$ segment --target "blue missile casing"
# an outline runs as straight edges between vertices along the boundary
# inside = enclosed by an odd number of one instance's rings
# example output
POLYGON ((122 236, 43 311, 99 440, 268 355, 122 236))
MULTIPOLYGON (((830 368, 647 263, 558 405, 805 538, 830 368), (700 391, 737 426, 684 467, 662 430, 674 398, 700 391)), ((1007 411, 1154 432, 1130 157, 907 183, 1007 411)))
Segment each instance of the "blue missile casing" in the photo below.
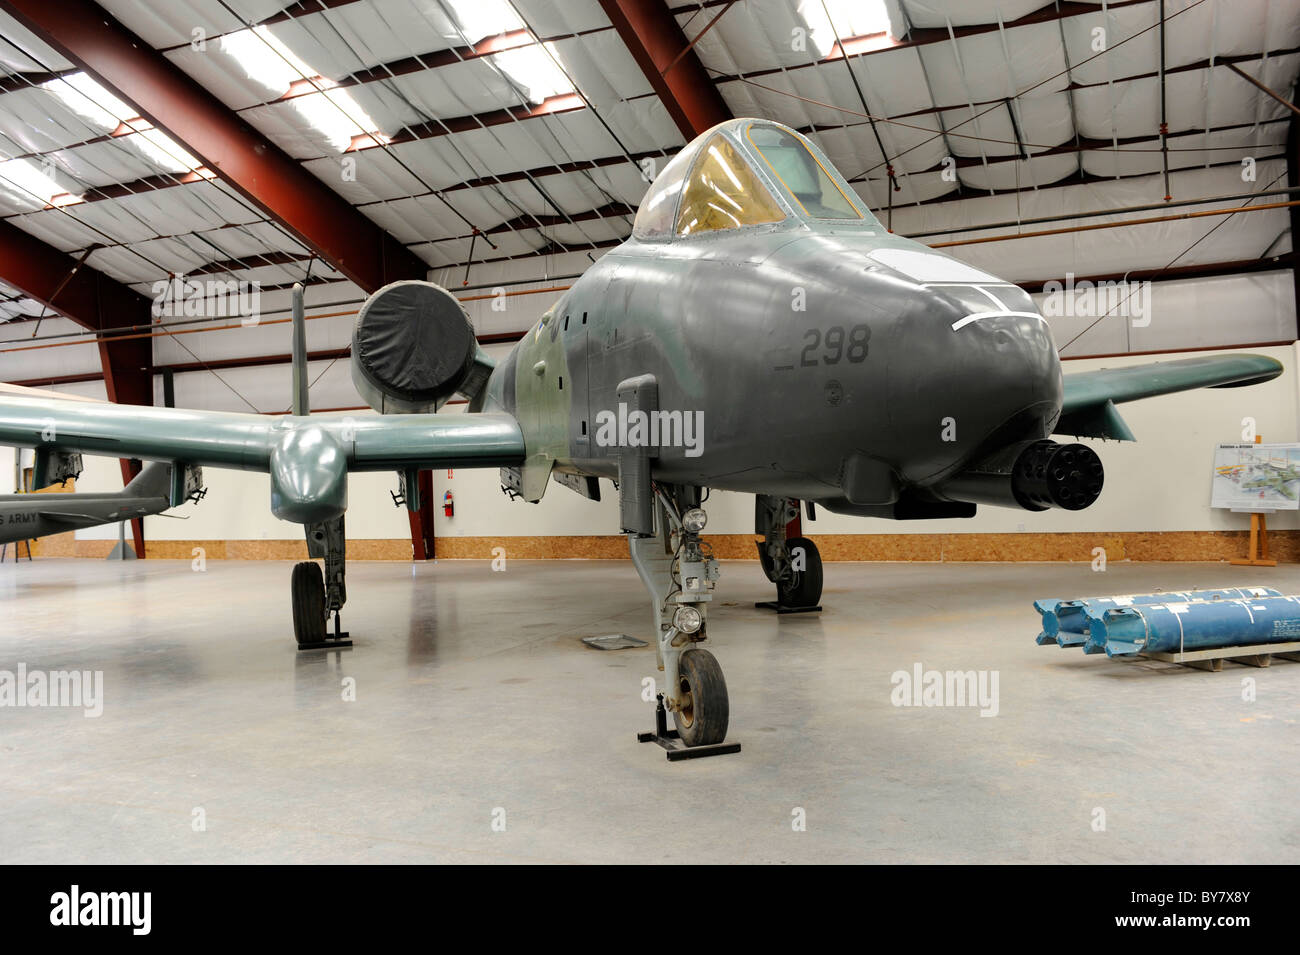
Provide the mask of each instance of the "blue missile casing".
POLYGON ((1111 657, 1157 652, 1176 652, 1234 646, 1300 641, 1300 596, 1270 596, 1193 602, 1172 602, 1107 609, 1089 618, 1089 633, 1084 652, 1105 652, 1111 657))
MULTIPOLYGON (((1272 588, 1253 586, 1184 592, 1169 592, 1154 594, 1120 595, 1071 599, 1042 599, 1035 601, 1034 606, 1042 616, 1042 630, 1035 640, 1040 646, 1056 642, 1061 648, 1085 645, 1088 629, 1088 616, 1099 616, 1107 610, 1135 605, 1159 604, 1172 601, 1189 603, 1223 599, 1280 596, 1281 592, 1272 588)), ((1100 649, 1089 651, 1085 646, 1085 652, 1101 652, 1100 649)))

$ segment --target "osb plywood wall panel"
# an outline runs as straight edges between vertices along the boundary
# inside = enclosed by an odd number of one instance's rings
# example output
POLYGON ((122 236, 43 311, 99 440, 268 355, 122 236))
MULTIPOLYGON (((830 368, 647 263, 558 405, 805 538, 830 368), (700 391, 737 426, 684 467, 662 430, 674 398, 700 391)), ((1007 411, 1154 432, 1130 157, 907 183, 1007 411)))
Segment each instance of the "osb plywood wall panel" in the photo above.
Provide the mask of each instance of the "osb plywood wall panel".
POLYGON ((173 541, 146 539, 146 554, 148 558, 193 560, 201 556, 205 559, 226 559, 228 542, 215 540, 173 541))
MULTIPOLYGON (((1095 548, 1104 548, 1107 560, 1176 561, 1226 560, 1246 556, 1249 532, 1085 533, 1073 534, 821 535, 811 535, 825 561, 1092 561, 1095 548)), ((452 559, 492 559, 494 548, 504 548, 506 557, 521 559, 575 558, 600 559, 626 559, 629 551, 624 537, 597 536, 589 537, 524 537, 442 538, 436 542, 436 557, 452 559)), ((755 536, 745 535, 705 535, 716 556, 722 559, 756 559, 755 536)), ((1285 562, 1300 560, 1300 531, 1273 531, 1269 536, 1270 556, 1285 562)))
MULTIPOLYGON (((76 544, 75 531, 63 533, 42 538, 30 542, 32 556, 61 556, 65 557, 76 556, 75 551, 76 544)), ((37 494, 54 493, 75 493, 76 479, 70 479, 62 484, 57 484, 32 492, 37 494)), ((28 546, 19 543, 25 555, 28 546)))
POLYGON ((621 536, 565 536, 561 537, 476 537, 438 538, 435 542, 435 556, 439 558, 458 559, 491 559, 499 555, 493 553, 494 549, 504 548, 506 557, 516 559, 560 559, 573 558, 596 559, 625 559, 629 557, 627 539, 621 536))
MULTIPOLYGON (((49 536, 30 542, 32 556, 49 557, 53 556, 64 557, 78 556, 75 551, 76 547, 75 531, 70 531, 65 533, 49 536)), ((27 553, 25 544, 22 552, 27 553)))
MULTIPOLYGON (((106 558, 119 541, 113 540, 77 540, 75 544, 75 552, 73 556, 89 558, 106 558)), ((149 554, 149 546, 153 543, 146 541, 146 554, 149 554)), ((130 536, 126 541, 133 546, 130 536)))
MULTIPOLYGON (((1205 561, 1228 560, 1247 556, 1249 532, 1188 532, 1134 532, 1059 534, 935 534, 811 535, 825 561, 993 561, 998 562, 1091 561, 1096 547, 1104 548, 1107 561, 1205 561)), ((440 538, 435 542, 436 558, 492 560, 498 547, 508 559, 628 559, 628 543, 623 536, 602 536, 440 538)), ((149 558, 193 560, 199 547, 207 560, 308 560, 306 541, 254 540, 151 541, 146 542, 149 558)), ((106 557, 116 542, 111 540, 73 541, 71 533, 43 539, 33 546, 33 556, 106 557)), ((348 540, 348 559, 406 561, 412 559, 409 539, 348 540)), ((756 560, 755 535, 705 535, 717 558, 756 560)), ((1268 534, 1271 558, 1287 563, 1300 561, 1300 530, 1281 530, 1268 534)))
MULTIPOLYGON (((195 549, 201 547, 203 559, 214 560, 228 559, 251 560, 307 560, 308 554, 305 540, 160 541, 149 540, 146 547, 148 556, 161 559, 178 559, 191 560, 196 558, 195 549)), ((412 555, 410 539, 375 539, 371 540, 348 540, 347 545, 347 558, 357 560, 410 560, 412 555)))

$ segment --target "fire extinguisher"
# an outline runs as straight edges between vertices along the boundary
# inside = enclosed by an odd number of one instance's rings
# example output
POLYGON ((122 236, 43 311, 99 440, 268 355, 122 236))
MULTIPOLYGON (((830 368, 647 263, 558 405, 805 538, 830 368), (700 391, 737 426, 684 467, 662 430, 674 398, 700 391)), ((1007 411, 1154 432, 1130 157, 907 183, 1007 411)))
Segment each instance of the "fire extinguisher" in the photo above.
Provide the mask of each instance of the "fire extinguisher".
POLYGON ((444 513, 447 518, 454 517, 454 501, 452 492, 449 490, 444 493, 443 505, 444 513))

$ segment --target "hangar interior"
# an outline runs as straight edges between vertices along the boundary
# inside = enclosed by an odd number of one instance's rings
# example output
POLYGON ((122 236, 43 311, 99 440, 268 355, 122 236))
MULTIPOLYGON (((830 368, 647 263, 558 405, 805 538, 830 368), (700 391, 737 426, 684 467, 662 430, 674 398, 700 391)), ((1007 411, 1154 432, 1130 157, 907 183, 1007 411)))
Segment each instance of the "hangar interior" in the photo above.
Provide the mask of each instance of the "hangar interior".
MULTIPOLYGON (((392 280, 431 280, 460 299, 483 353, 501 363, 586 270, 626 240, 651 182, 691 139, 730 118, 773 119, 809 137, 884 227, 1025 289, 1044 316, 1066 375, 1202 356, 1266 355, 1285 371, 1253 387, 1186 391, 1122 406, 1135 441, 1083 440, 1105 460, 1105 492, 1087 510, 980 508, 974 517, 889 522, 816 510, 801 525, 826 561, 821 613, 775 615, 753 605, 772 596, 755 554, 753 494, 713 490, 705 535, 724 567, 709 621, 730 688, 736 755, 669 765, 632 737, 654 719, 641 680, 655 676, 654 646, 600 653, 579 638, 613 632, 654 639, 610 481, 597 502, 552 482, 540 503, 506 500, 497 468, 424 469, 419 513, 394 504, 394 472, 353 473, 348 487, 349 651, 295 652, 287 597, 290 563, 308 558, 302 526, 274 517, 267 474, 205 467, 203 499, 157 514, 11 545, 0 570, 2 669, 25 665, 104 671, 106 712, 96 721, 57 711, 7 714, 0 845, 22 861, 1295 861, 1300 831, 1241 811, 1281 803, 1295 787, 1300 666, 1212 671, 1035 647, 1034 599, 1262 585, 1300 593, 1300 521, 1294 508, 1267 514, 1273 568, 1230 566, 1249 548, 1251 516, 1210 505, 1215 444, 1300 441, 1300 281, 1293 239, 1300 216, 1300 1, 1280 0, 299 0, 0 0, 0 383, 123 404, 282 415, 292 409, 292 286, 304 286, 310 409, 373 417, 349 370, 359 306, 392 280), (997 713, 897 705, 890 676, 913 668, 1000 674, 997 713), (105 560, 121 534, 143 561, 105 560), (1071 293, 1121 288, 1106 308, 1071 293)), ((120 491, 133 464, 87 454, 75 493, 120 491)), ((29 490, 34 452, 0 446, 0 492, 29 490)))

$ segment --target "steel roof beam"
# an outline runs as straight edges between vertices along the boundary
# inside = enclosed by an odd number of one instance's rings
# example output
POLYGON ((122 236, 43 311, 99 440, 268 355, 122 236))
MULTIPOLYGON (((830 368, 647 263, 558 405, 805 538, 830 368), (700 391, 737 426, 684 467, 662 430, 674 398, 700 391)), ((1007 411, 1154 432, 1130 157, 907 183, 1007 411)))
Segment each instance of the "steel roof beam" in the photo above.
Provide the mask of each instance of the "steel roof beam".
POLYGON ((728 107, 673 16, 660 0, 599 0, 602 7, 633 57, 687 141, 712 127, 733 117, 728 107))

